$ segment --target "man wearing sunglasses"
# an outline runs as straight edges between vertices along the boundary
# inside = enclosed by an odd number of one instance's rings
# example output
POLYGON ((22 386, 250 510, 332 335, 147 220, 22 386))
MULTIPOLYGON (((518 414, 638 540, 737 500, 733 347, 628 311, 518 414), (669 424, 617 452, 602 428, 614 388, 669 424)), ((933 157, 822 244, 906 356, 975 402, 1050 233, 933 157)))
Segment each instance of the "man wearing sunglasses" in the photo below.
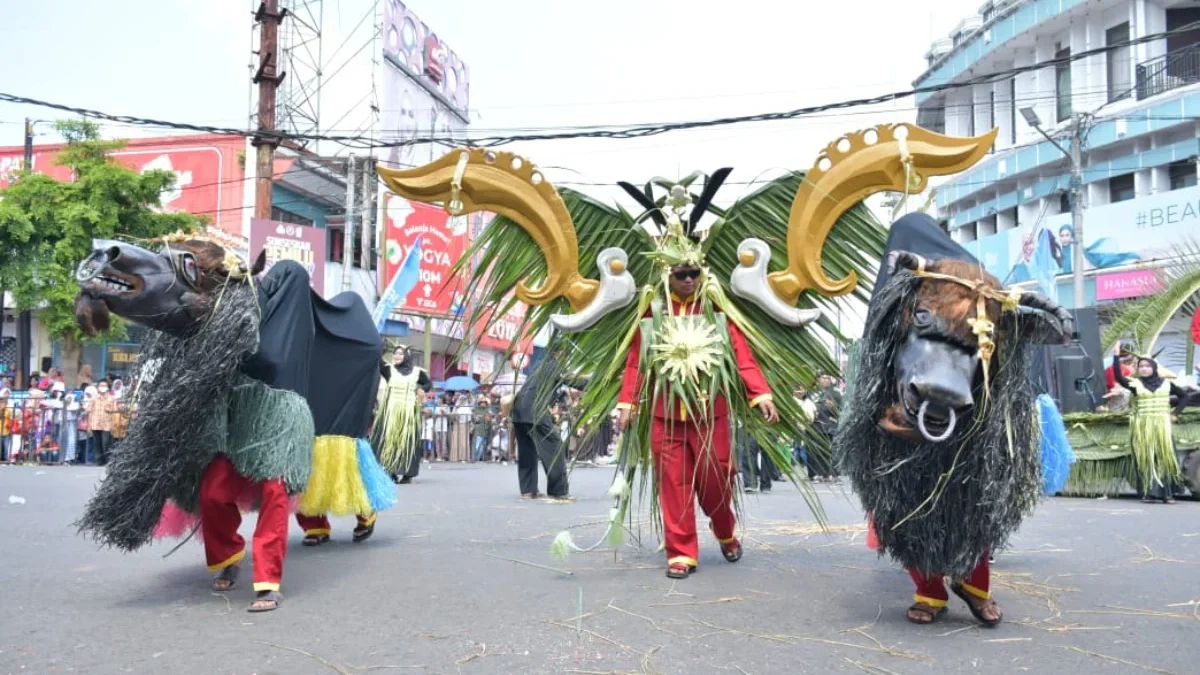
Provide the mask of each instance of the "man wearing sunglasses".
MULTIPOLYGON (((732 504, 736 467, 731 461, 729 404, 719 393, 697 414, 690 414, 686 404, 668 402, 659 397, 652 406, 651 447, 654 456, 668 565, 667 576, 674 579, 685 578, 696 569, 698 549, 694 502, 698 499, 726 561, 733 563, 742 557, 742 548, 735 534, 736 520, 732 504)), ((778 421, 778 413, 765 378, 744 336, 731 321, 726 320, 728 335, 745 393, 751 403, 771 425, 778 421)), ((702 269, 697 264, 685 263, 671 266, 669 280, 670 300, 661 307, 673 316, 702 316, 701 286, 704 282, 702 269)), ((619 401, 618 432, 628 429, 642 389, 641 334, 635 333, 627 359, 619 401)))

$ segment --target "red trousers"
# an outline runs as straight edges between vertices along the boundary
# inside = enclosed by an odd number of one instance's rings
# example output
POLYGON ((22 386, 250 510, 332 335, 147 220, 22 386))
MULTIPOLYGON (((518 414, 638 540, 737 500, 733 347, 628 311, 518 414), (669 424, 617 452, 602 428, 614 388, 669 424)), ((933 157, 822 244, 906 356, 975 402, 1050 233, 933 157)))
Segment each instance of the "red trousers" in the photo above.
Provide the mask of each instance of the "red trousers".
POLYGON ((711 528, 720 543, 728 543, 734 540, 736 520, 732 505, 734 468, 730 460, 730 432, 728 420, 723 417, 704 424, 668 420, 656 417, 653 421, 651 446, 655 456, 666 552, 668 564, 681 563, 694 566, 698 555, 695 504, 697 497, 704 512, 709 518, 711 528))
MULTIPOLYGON (((296 513, 296 520, 304 532, 305 536, 314 536, 325 535, 327 536, 331 534, 331 525, 326 515, 316 516, 308 516, 298 513, 296 513)), ((368 527, 375 522, 377 514, 373 513, 368 516, 356 516, 359 525, 363 527, 368 527)))
MULTIPOLYGON (((940 608, 946 606, 948 599, 948 593, 942 575, 925 576, 915 569, 909 569, 908 572, 916 585, 915 602, 924 603, 934 608, 940 608)), ((990 598, 990 566, 986 552, 975 568, 966 579, 962 581, 962 588, 971 595, 985 600, 990 598)))
POLYGON ((214 572, 240 563, 245 554, 245 541, 238 531, 242 518, 237 502, 238 497, 248 490, 259 490, 260 502, 257 524, 253 538, 253 586, 255 591, 279 591, 287 545, 289 502, 285 486, 280 479, 255 482, 237 472, 232 463, 224 455, 218 455, 205 470, 200 487, 200 511, 208 570, 214 572))

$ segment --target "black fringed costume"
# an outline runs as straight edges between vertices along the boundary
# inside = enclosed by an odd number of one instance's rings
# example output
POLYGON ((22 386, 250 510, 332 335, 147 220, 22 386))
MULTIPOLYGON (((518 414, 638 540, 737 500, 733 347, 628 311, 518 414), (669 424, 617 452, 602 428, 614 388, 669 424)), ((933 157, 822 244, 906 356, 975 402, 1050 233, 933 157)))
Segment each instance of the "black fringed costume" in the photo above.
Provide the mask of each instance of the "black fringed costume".
MULTIPOLYGON (((989 392, 983 392, 983 377, 976 377, 974 418, 963 422, 950 440, 940 443, 906 441, 883 430, 878 423, 885 408, 895 402, 897 388, 891 364, 908 331, 903 318, 911 312, 920 278, 901 268, 893 274, 883 268, 876 284, 841 426, 834 440, 834 452, 871 518, 880 543, 880 549, 911 570, 962 579, 968 576, 988 551, 1002 547, 1034 505, 1040 491, 1040 462, 1034 392, 1029 378, 1030 345, 1018 337, 1018 313, 1003 312, 995 327, 996 350, 992 362, 989 392)), ((976 260, 944 234, 929 217, 921 215, 902 218, 891 228, 886 251, 908 250, 931 261, 952 258, 977 264, 976 260)))

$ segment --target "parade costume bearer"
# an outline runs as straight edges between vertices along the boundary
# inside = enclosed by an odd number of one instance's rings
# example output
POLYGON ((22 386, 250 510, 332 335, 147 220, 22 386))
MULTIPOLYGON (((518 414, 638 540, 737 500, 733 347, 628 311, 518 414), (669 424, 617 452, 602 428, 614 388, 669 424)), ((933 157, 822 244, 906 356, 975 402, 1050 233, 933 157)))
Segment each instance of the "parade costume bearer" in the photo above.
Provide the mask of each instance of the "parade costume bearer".
MULTIPOLYGON (((693 173, 674 184, 657 178, 641 188, 620 184, 640 209, 633 213, 568 189, 558 189, 526 157, 484 149, 456 149, 431 164, 404 170, 377 169, 392 192, 408 199, 442 204, 452 216, 484 210, 499 214, 455 268, 466 276, 469 293, 481 299, 466 322, 485 332, 518 301, 528 306, 524 320, 530 336, 545 327, 554 328, 546 351, 556 355, 558 370, 571 377, 589 377, 573 416, 584 429, 598 429, 619 405, 622 425, 606 530, 595 545, 581 550, 566 530, 554 538, 551 555, 622 544, 625 529, 635 527, 633 495, 651 492, 652 528, 663 533, 671 577, 686 577, 695 566, 698 548, 693 516, 697 497, 728 560, 737 560, 742 552, 735 530, 736 490, 729 446, 731 423, 738 422, 788 479, 795 481, 819 518, 821 513, 814 490, 795 475, 787 445, 809 429, 799 404, 789 395, 774 400, 769 393, 813 384, 814 371, 837 369, 829 348, 805 326, 819 319, 830 297, 855 292, 860 276, 869 278, 887 233, 860 201, 872 191, 891 188, 899 155, 891 127, 878 127, 869 143, 861 132, 842 139, 849 149, 824 158, 809 172, 786 172, 720 209, 712 202, 732 169, 693 173)), ((553 400, 553 383, 526 385, 538 410, 553 400)))
POLYGON ((422 410, 425 394, 432 390, 433 385, 426 371, 413 363, 410 348, 406 346, 397 346, 392 353, 392 364, 383 366, 379 391, 376 416, 372 432, 372 443, 379 453, 381 462, 397 483, 408 484, 419 473, 422 456, 421 427, 423 421, 422 410))
MULTIPOLYGON (((696 569, 698 552, 695 512, 697 498, 727 562, 738 562, 743 552, 735 533, 736 519, 733 506, 736 465, 731 459, 729 406, 723 393, 718 392, 712 400, 690 401, 670 396, 666 389, 650 383, 649 388, 663 393, 643 402, 644 366, 641 356, 643 340, 656 352, 671 348, 671 343, 656 341, 649 326, 677 321, 712 331, 711 325, 705 325, 701 301, 696 294, 702 273, 699 267, 686 263, 671 267, 669 302, 654 301, 646 327, 634 336, 625 367, 619 403, 618 429, 626 429, 632 411, 644 406, 653 417, 650 446, 654 456, 669 578, 684 578, 696 569), (654 312, 666 312, 667 318, 654 316, 654 312)), ((759 408, 770 423, 779 421, 771 391, 743 335, 732 321, 725 320, 728 348, 732 350, 749 406, 759 408)), ((669 375, 661 371, 652 377, 669 375)))
POLYGON ((252 612, 278 608, 291 509, 316 517, 328 511, 368 515, 394 502, 390 484, 362 437, 376 388, 380 342, 368 312, 355 294, 347 293, 326 301, 313 293, 307 271, 296 263, 284 260, 256 279, 266 264, 262 254, 250 269, 236 254, 201 236, 182 234, 165 238, 158 253, 120 242, 98 241, 76 273, 82 289, 75 304, 79 324, 90 334, 107 327, 112 313, 151 328, 138 359, 133 396, 137 414, 78 526, 101 544, 131 551, 162 537, 198 532, 216 592, 234 588, 245 556, 245 542, 238 532, 243 512, 257 507, 259 516, 252 543, 254 567, 252 612))

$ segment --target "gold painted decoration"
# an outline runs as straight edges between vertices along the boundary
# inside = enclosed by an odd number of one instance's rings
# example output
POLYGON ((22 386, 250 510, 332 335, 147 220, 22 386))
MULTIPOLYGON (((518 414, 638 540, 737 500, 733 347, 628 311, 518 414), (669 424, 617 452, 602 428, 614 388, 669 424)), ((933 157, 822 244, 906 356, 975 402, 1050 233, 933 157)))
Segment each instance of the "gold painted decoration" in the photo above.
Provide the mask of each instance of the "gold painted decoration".
POLYGON ((806 175, 793 201, 789 218, 787 244, 788 264, 787 269, 767 275, 769 284, 782 300, 794 307, 803 291, 813 289, 827 296, 841 296, 854 290, 858 276, 852 270, 844 279, 834 280, 826 276, 821 265, 821 252, 830 230, 846 211, 870 195, 883 191, 916 193, 925 189, 929 177, 954 174, 970 168, 984 157, 994 142, 998 128, 976 137, 965 138, 943 135, 913 125, 900 123, 882 125, 849 134, 829 144, 820 154, 813 168, 806 175))
POLYGON ((442 203, 452 216, 487 210, 516 222, 532 237, 546 257, 548 278, 537 288, 532 290, 522 281, 515 290, 517 297, 530 306, 544 305, 559 297, 565 297, 576 312, 588 306, 597 295, 601 283, 583 277, 579 270, 578 242, 574 224, 565 204, 555 188, 538 169, 525 159, 512 153, 475 148, 454 150, 438 160, 417 168, 398 170, 378 165, 377 170, 384 183, 396 194, 407 199, 427 203, 442 203))

